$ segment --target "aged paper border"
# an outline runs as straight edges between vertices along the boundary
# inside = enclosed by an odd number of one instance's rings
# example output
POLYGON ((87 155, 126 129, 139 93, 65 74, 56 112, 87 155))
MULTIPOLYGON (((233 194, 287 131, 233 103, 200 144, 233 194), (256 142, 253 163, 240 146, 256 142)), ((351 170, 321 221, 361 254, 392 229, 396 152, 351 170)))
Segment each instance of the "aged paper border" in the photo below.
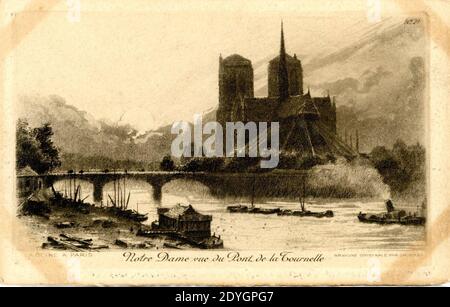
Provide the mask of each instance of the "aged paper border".
MULTIPOLYGON (((330 253, 323 253, 324 262, 307 264, 301 263, 162 263, 146 262, 130 263, 124 261, 123 252, 111 252, 76 255, 68 253, 47 252, 43 253, 29 252, 25 228, 16 218, 15 194, 14 145, 15 126, 14 93, 11 71, 13 49, 45 17, 47 11, 68 9, 66 1, 46 0, 30 0, 22 11, 36 11, 42 14, 31 14, 26 23, 16 24, 14 16, 20 12, 11 9, 10 0, 0 3, 1 22, 0 35, 2 43, 0 48, 2 85, 0 92, 2 98, 0 128, 1 179, 0 184, 0 283, 25 284, 137 284, 158 285, 162 284, 187 285, 323 285, 366 284, 440 284, 448 281, 450 266, 449 253, 450 190, 447 186, 450 164, 447 160, 450 144, 449 103, 448 98, 450 79, 450 38, 449 33, 450 19, 443 10, 450 6, 442 1, 399 0, 381 1, 382 16, 391 15, 427 14, 430 43, 429 69, 428 139, 427 150, 429 187, 427 233, 427 247, 424 252, 413 255, 382 256, 380 252, 375 268, 380 278, 371 279, 370 275, 373 268, 369 257, 339 258, 330 253), (12 230, 19 236, 21 240, 13 240, 12 230)), ((365 11, 371 1, 265 1, 185 1, 165 1, 163 6, 178 10, 187 9, 203 9, 213 6, 217 9, 236 10, 244 9, 293 11, 298 10, 299 14, 322 15, 332 11, 365 11)), ((82 10, 110 11, 115 10, 146 10, 146 1, 112 1, 82 1, 82 10)), ((172 255, 213 257, 218 251, 171 252, 172 255)), ((314 256, 321 251, 299 251, 296 256, 314 256)), ((145 252, 149 256, 155 256, 157 252, 145 252)), ((271 251, 260 251, 270 257, 271 251)), ((229 251, 218 252, 225 256, 229 251)), ((139 256, 143 251, 135 251, 139 256)), ((244 256, 252 253, 242 252, 244 256)))

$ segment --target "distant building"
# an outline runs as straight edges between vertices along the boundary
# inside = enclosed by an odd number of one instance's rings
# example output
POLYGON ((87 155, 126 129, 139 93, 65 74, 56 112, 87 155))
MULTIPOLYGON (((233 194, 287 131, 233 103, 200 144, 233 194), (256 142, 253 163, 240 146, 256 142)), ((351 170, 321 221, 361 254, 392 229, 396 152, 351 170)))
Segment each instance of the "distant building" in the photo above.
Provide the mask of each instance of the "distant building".
POLYGON ((209 238, 211 234, 210 228, 212 219, 212 215, 204 215, 196 211, 191 205, 185 206, 178 204, 171 208, 158 208, 159 225, 159 229, 174 231, 185 235, 192 238, 209 238))
POLYGON ((224 126, 226 122, 234 122, 238 121, 247 122, 280 122, 280 150, 287 152, 299 152, 311 155, 332 153, 351 157, 357 153, 353 149, 338 138, 336 128, 336 105, 335 98, 331 99, 329 94, 324 97, 312 97, 309 88, 305 95, 303 89, 303 71, 301 62, 294 53, 292 57, 286 53, 285 47, 283 27, 281 27, 281 33, 280 54, 269 62, 268 71, 268 97, 260 98, 254 97, 254 84, 253 69, 251 61, 237 54, 225 58, 219 57, 219 105, 216 116, 218 122, 224 126))
POLYGON ((28 166, 17 170, 16 174, 17 182, 17 191, 18 197, 26 197, 30 195, 34 192, 43 188, 43 181, 41 177, 32 169, 28 166))

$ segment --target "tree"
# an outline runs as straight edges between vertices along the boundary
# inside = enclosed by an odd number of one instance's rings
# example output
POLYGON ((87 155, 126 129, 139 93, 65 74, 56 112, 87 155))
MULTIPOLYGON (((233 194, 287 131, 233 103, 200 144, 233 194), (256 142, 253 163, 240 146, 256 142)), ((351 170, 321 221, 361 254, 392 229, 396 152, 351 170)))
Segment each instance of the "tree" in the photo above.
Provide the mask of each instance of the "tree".
POLYGON ((38 173, 44 173, 52 170, 60 166, 61 164, 59 153, 58 149, 54 145, 52 139, 53 134, 53 130, 50 123, 45 123, 42 127, 38 127, 33 129, 33 133, 35 138, 38 142, 42 157, 41 164, 38 168, 38 173))
POLYGON ((224 158, 220 157, 206 157, 201 159, 201 167, 202 171, 209 172, 215 172, 219 171, 223 169, 224 162, 224 158))
POLYGON ((28 165, 34 170, 39 173, 45 173, 50 171, 61 165, 58 149, 54 145, 51 139, 53 135, 52 127, 48 123, 40 127, 31 130, 26 120, 19 119, 17 123, 16 132, 16 165, 18 169, 28 165))
POLYGON ((175 164, 170 155, 165 155, 167 156, 164 156, 160 164, 160 166, 161 170, 166 171, 173 171, 175 168, 175 164))
POLYGON ((202 163, 200 158, 192 158, 183 166, 182 170, 186 172, 197 172, 202 171, 202 163))
POLYGON ((37 171, 38 166, 42 158, 39 148, 39 145, 35 138, 34 138, 26 120, 19 119, 17 123, 16 132, 16 168, 22 168, 28 166, 37 171))
POLYGON ((375 167, 383 177, 383 181, 390 186, 393 192, 404 192, 414 184, 422 184, 425 180, 425 149, 419 144, 411 146, 407 146, 402 140, 397 140, 393 146, 392 150, 389 150, 384 147, 375 147, 370 154, 370 159, 375 167))

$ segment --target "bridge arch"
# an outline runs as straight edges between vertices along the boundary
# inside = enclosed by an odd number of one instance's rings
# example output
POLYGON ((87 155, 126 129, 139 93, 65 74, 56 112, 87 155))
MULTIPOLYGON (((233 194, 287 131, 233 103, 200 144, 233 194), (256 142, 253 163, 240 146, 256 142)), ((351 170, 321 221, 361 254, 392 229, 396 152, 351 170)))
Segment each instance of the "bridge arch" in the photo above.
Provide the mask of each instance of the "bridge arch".
MULTIPOLYGON (((181 202, 186 198, 193 196, 197 196, 203 198, 211 197, 213 194, 210 186, 203 181, 195 178, 173 178, 164 183, 161 190, 161 203, 170 202, 165 198, 170 194, 181 202)), ((171 200, 172 202, 175 200, 171 200)))

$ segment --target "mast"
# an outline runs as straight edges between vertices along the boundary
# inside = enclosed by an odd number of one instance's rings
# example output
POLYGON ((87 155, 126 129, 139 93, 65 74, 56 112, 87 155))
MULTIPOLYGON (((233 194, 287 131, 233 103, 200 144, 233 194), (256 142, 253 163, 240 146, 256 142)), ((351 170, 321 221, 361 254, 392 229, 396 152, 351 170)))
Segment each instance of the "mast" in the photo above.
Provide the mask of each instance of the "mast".
POLYGON ((130 198, 130 191, 128 194, 127 202, 126 200, 126 205, 125 209, 129 208, 128 207, 129 202, 130 198))
POLYGON ((121 195, 120 179, 118 181, 118 205, 121 210, 122 208, 122 202, 121 197, 122 193, 121 195))
POLYGON ((126 196, 127 196, 126 192, 127 194, 126 187, 126 183, 125 181, 126 179, 124 174, 123 179, 123 205, 126 210, 127 205, 126 198, 127 200, 126 196))
POLYGON ((256 178, 254 174, 253 178, 252 185, 251 203, 252 208, 254 206, 254 202, 255 182, 256 178))
POLYGON ((76 197, 75 193, 77 189, 76 188, 76 183, 75 172, 74 170, 74 175, 73 186, 74 196, 73 200, 76 201, 76 197))
MULTIPOLYGON (((115 207, 117 203, 117 199, 116 184, 116 180, 115 176, 113 181, 114 187, 114 202, 113 200, 114 205, 115 207)), ((115 171, 114 172, 115 174, 115 171)))
POLYGON ((359 132, 360 131, 356 130, 356 150, 358 154, 359 152, 359 132))
POLYGON ((302 183, 302 189, 301 196, 299 198, 300 204, 301 206, 301 210, 304 211, 305 211, 305 180, 303 180, 302 183))
POLYGON ((72 181, 71 183, 72 179, 71 176, 70 178, 69 176, 69 198, 72 199, 72 181))

